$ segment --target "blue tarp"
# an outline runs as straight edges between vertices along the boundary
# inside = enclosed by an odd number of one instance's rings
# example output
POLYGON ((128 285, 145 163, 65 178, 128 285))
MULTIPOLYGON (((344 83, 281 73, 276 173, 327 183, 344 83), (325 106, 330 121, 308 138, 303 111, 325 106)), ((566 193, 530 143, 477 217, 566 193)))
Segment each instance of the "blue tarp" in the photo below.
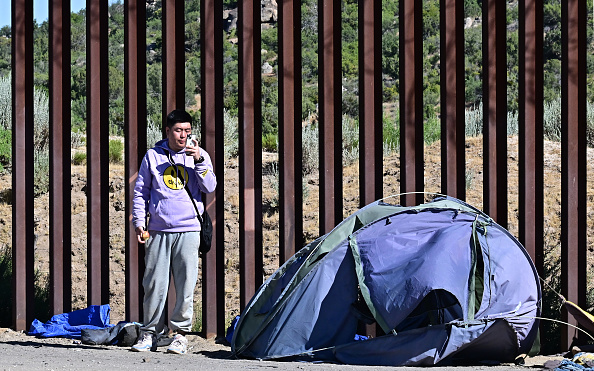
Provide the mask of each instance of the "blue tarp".
POLYGON ((78 310, 69 313, 65 313, 54 315, 48 322, 43 323, 36 319, 32 323, 28 335, 43 337, 63 337, 77 339, 81 339, 81 329, 101 329, 114 326, 110 323, 110 307, 108 303, 100 306, 94 305, 87 308, 78 310))

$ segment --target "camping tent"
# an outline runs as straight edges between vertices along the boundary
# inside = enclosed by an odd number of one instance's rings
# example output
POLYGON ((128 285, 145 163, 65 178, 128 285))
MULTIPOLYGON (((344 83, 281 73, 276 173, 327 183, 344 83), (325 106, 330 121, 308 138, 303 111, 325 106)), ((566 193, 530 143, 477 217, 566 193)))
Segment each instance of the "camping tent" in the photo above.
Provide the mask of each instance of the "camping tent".
POLYGON ((234 331, 231 344, 233 353, 239 357, 262 359, 277 358, 324 361, 371 365, 428 365, 487 360, 509 361, 530 350, 537 335, 541 296, 537 272, 527 252, 512 235, 479 210, 459 200, 448 197, 438 197, 430 202, 410 208, 378 201, 368 205, 346 219, 331 231, 300 250, 276 271, 260 288, 243 311, 234 331), (378 323, 384 334, 365 340, 355 341, 358 323, 378 323))

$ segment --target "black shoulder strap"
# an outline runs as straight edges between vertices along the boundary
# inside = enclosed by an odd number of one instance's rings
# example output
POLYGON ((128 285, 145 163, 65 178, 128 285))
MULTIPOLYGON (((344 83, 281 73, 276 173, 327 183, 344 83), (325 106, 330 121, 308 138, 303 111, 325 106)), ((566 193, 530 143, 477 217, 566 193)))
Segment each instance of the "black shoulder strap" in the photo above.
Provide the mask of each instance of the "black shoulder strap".
MULTIPOLYGON (((195 201, 192 196, 188 187, 185 181, 183 174, 182 173, 181 180, 182 184, 184 185, 184 189, 185 189, 195 209, 197 217, 201 225, 203 224, 203 220, 201 215, 200 214, 195 201)), ((167 152, 168 159, 172 166, 176 167, 176 165, 169 151, 165 151, 167 152)))

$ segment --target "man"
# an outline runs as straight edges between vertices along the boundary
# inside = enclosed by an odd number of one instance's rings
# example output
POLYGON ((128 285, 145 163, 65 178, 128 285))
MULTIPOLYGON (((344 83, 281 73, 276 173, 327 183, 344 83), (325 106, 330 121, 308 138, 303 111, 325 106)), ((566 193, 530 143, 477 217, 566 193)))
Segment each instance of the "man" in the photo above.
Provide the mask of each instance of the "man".
POLYGON ((196 140, 187 140, 192 131, 192 118, 185 110, 174 110, 167 115, 166 132, 166 139, 159 141, 154 148, 148 150, 142 161, 134 189, 132 219, 138 241, 145 244, 146 237, 145 259, 143 314, 143 324, 138 341, 130 350, 137 351, 156 350, 156 335, 164 329, 164 312, 171 272, 173 278, 176 295, 176 301, 170 320, 170 329, 177 333, 166 351, 183 355, 187 350, 187 340, 184 335, 191 330, 193 314, 193 296, 198 274, 198 259, 201 226, 197 216, 196 210, 202 214, 204 210, 202 193, 213 193, 217 183, 210 157, 206 151, 199 147, 196 140), (145 231, 149 231, 150 237, 145 236, 145 231))

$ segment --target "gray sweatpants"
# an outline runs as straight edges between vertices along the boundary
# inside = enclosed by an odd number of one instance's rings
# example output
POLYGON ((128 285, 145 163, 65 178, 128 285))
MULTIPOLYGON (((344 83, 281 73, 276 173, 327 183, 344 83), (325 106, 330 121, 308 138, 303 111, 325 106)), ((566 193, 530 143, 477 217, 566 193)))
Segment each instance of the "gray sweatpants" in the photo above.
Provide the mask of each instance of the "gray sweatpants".
POLYGON ((176 296, 175 306, 170 318, 170 329, 174 331, 179 330, 190 332, 192 327, 193 309, 193 296, 198 274, 198 251, 200 240, 200 232, 181 232, 177 233, 150 231, 151 236, 145 246, 145 271, 143 279, 144 295, 143 305, 144 319, 142 330, 158 333, 164 328, 165 308, 171 273, 173 277, 176 296))

